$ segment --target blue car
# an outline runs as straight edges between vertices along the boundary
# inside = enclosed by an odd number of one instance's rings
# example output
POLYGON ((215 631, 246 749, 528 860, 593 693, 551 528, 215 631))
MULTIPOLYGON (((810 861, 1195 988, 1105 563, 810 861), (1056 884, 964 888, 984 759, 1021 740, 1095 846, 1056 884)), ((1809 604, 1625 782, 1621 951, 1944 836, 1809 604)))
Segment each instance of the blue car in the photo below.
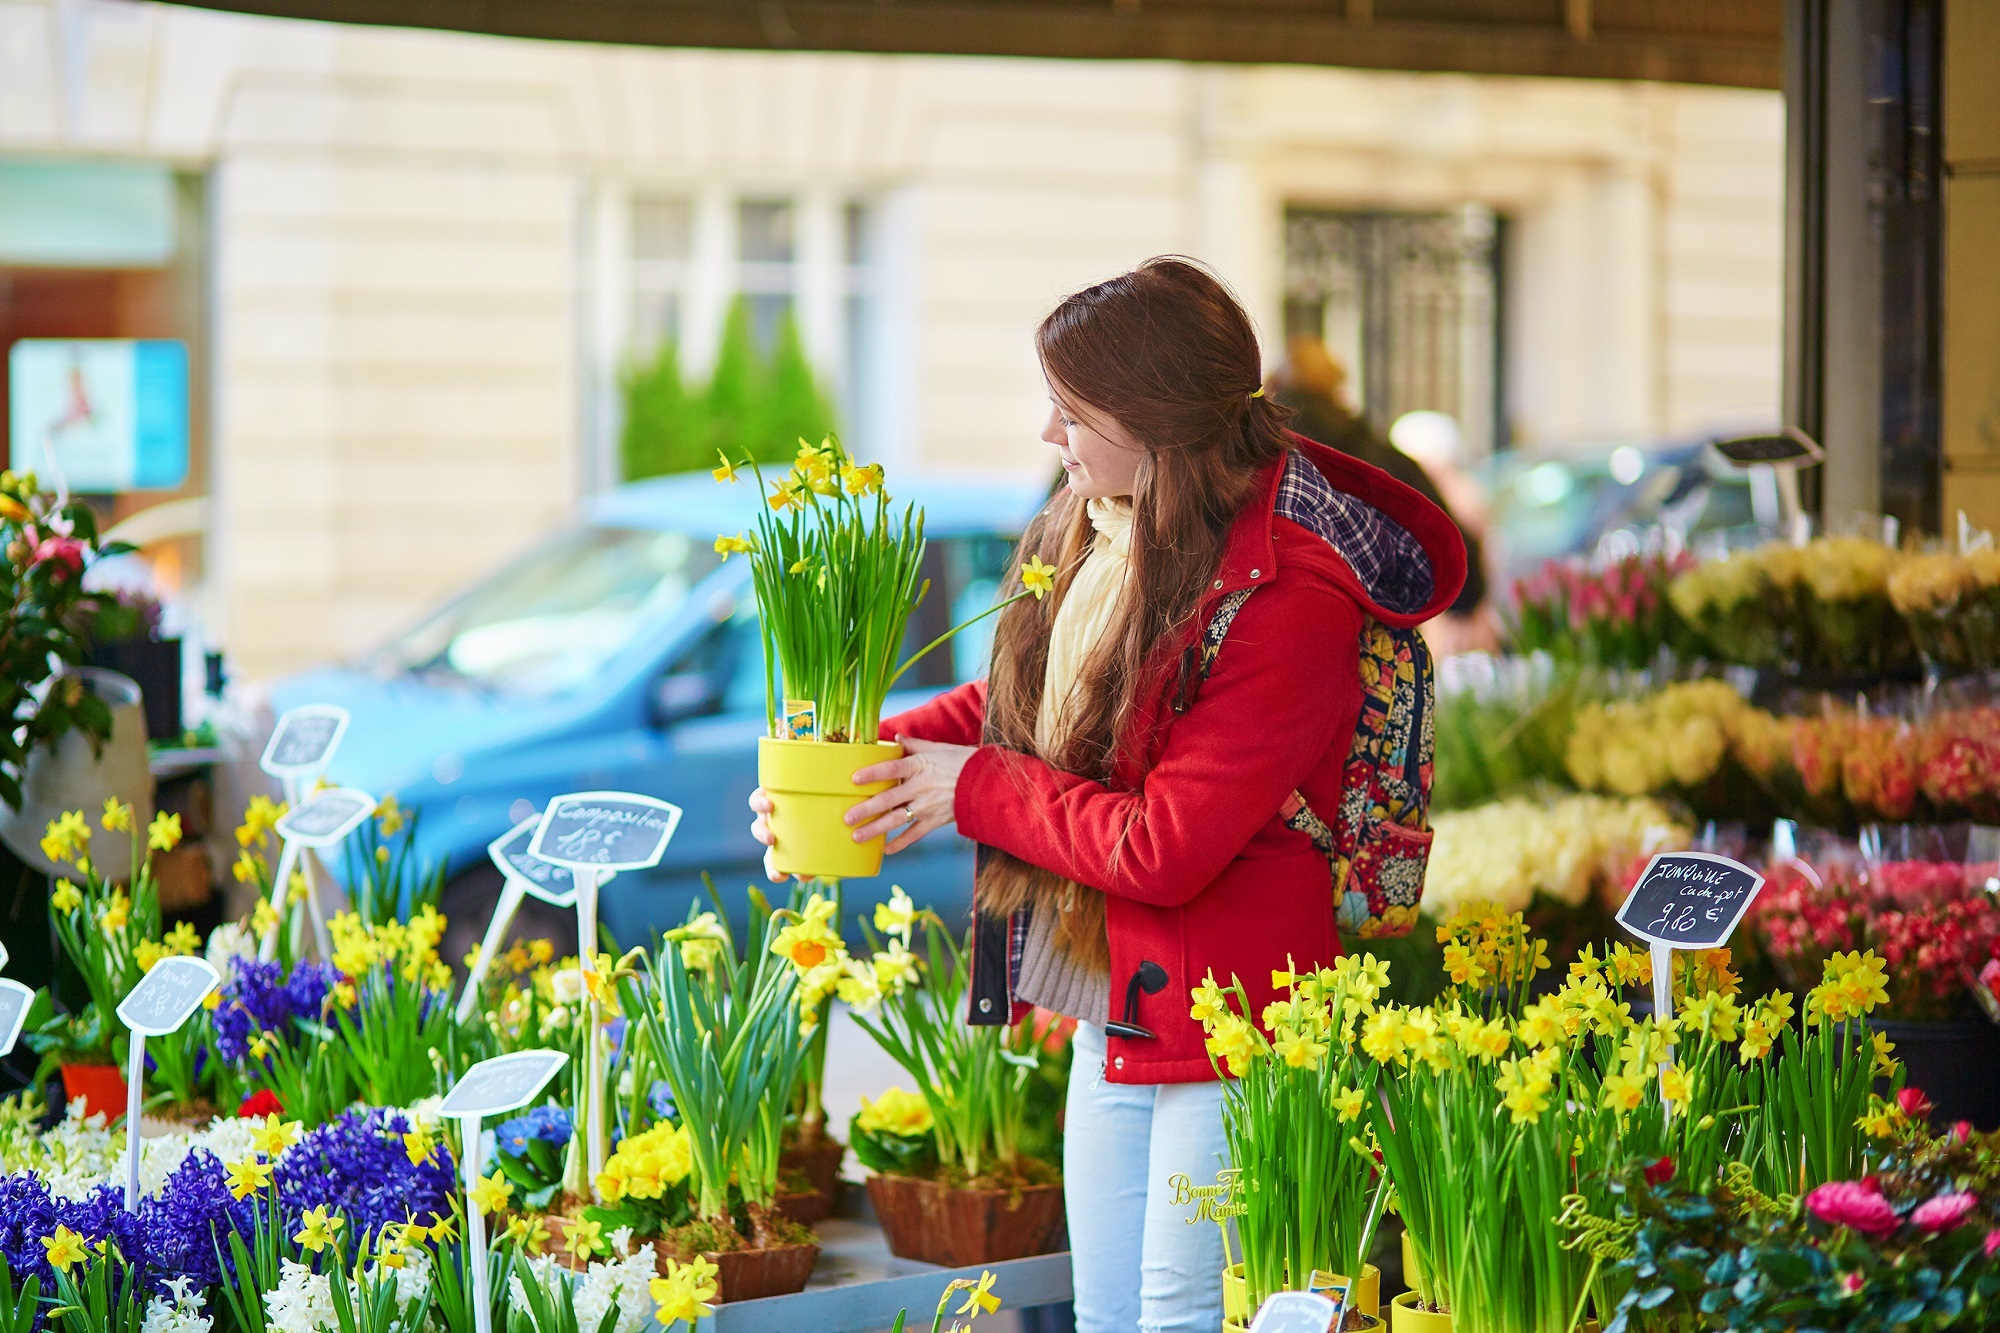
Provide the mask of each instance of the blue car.
MULTIPOLYGON (((740 908, 745 883, 765 883, 745 801, 756 784, 756 739, 766 731, 765 672, 749 564, 714 553, 716 535, 749 530, 761 500, 754 484, 723 486, 699 474, 631 483, 589 501, 583 519, 475 585, 397 638, 357 661, 288 678, 274 692, 278 711, 309 703, 341 704, 353 719, 328 775, 333 781, 397 799, 417 813, 421 855, 446 867, 447 958, 458 959, 484 932, 501 880, 485 854, 487 844, 558 794, 573 790, 620 789, 648 794, 681 806, 685 817, 657 870, 615 878, 601 895, 602 922, 628 947, 684 919, 705 870, 740 908)), ((894 489, 897 502, 915 501, 926 514, 928 594, 910 621, 909 651, 992 605, 1016 539, 1047 493, 1020 482, 910 481, 894 489)), ((845 886, 848 908, 865 910, 895 883, 952 920, 970 911, 971 843, 954 835, 936 834, 886 862, 882 877, 845 886)), ((987 619, 914 666, 884 711, 891 714, 984 671, 993 621, 987 619)), ((529 900, 518 933, 574 940, 574 917, 529 900)))

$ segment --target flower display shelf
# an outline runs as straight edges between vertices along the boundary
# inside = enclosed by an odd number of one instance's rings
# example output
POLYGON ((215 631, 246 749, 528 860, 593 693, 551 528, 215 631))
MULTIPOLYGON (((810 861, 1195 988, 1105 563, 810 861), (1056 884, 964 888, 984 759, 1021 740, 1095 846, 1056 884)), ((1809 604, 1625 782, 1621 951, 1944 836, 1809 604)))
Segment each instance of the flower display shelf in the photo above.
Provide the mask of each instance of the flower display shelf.
POLYGON ((978 1279, 983 1269, 997 1274, 995 1287, 1013 1312, 1071 1301, 1073 1293, 1069 1253, 1061 1252, 989 1264, 947 1268, 893 1256, 880 1229, 868 1220, 837 1215, 818 1225, 822 1249, 807 1288, 796 1294, 718 1305, 713 1315, 702 1322, 702 1333, 864 1333, 889 1327, 899 1310, 909 1310, 913 1322, 925 1328, 945 1286, 954 1278, 978 1279))

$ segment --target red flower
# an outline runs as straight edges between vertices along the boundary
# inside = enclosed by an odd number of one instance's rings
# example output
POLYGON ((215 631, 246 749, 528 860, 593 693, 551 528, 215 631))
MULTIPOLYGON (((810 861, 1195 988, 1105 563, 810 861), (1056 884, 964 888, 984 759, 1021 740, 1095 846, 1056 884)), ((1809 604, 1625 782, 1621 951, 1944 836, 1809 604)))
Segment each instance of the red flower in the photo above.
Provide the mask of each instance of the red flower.
POLYGON ((1919 1120, 1928 1118, 1934 1108, 1933 1104, 1919 1088, 1906 1087, 1897 1093, 1897 1103, 1902 1112, 1912 1120, 1919 1120))
POLYGON ((1670 1156, 1663 1156, 1644 1168, 1644 1177, 1648 1184, 1656 1187, 1672 1180, 1675 1174, 1676 1166, 1674 1159, 1670 1156))
POLYGON ((1968 1141, 1975 1128, 1969 1120, 1960 1120, 1953 1123, 1949 1131, 1949 1136, 1953 1142, 1962 1144, 1968 1141))
POLYGON ((1949 1230, 1960 1224, 1977 1205, 1977 1197, 1968 1191, 1937 1195, 1917 1207, 1910 1217, 1911 1224, 1921 1231, 1934 1234, 1949 1230))
POLYGON ((1833 1182, 1819 1186, 1807 1196, 1806 1203, 1809 1210, 1828 1223, 1872 1235, 1881 1235, 1892 1231, 1898 1223, 1894 1210, 1870 1179, 1860 1182, 1833 1182))
POLYGON ((1988 1232, 1984 1242, 1984 1253, 1987 1258, 1992 1258, 2000 1248, 2000 1229, 1993 1229, 1988 1232))
POLYGON ((258 1089, 243 1100, 237 1114, 243 1118, 259 1118, 273 1114, 282 1114, 283 1108, 277 1096, 270 1089, 258 1089))
POLYGON ((66 567, 72 575, 80 573, 83 567, 85 547, 83 543, 75 538, 59 536, 50 536, 42 539, 35 545, 30 562, 35 566, 52 560, 66 567))
POLYGON ((1841 1280, 1841 1288, 1844 1294, 1849 1295, 1859 1294, 1864 1285, 1864 1279, 1860 1272, 1854 1271, 1844 1274, 1841 1280))

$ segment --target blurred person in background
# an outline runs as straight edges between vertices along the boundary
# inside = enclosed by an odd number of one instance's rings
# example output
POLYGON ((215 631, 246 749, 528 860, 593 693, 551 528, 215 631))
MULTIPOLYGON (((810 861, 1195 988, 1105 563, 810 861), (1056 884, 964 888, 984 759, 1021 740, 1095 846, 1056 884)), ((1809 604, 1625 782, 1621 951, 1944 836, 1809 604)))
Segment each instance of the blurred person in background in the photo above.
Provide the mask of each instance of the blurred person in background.
POLYGON ((1379 437, 1365 418, 1348 407, 1342 395, 1347 373, 1318 337, 1297 333, 1288 339, 1286 360, 1268 382, 1269 395, 1295 413, 1289 424, 1291 430, 1385 471, 1446 511, 1459 529, 1468 550, 1465 586, 1445 613, 1422 627, 1436 655, 1498 647, 1497 627, 1488 607, 1483 540, 1485 524, 1484 498, 1476 483, 1457 466, 1459 443, 1456 425, 1442 413, 1406 413, 1398 425, 1416 416, 1441 418, 1450 428, 1449 452, 1434 438, 1439 434, 1435 421, 1416 425, 1411 436, 1442 457, 1449 453, 1453 492, 1438 481, 1424 462, 1379 437), (1460 509, 1461 498, 1471 510, 1460 509))

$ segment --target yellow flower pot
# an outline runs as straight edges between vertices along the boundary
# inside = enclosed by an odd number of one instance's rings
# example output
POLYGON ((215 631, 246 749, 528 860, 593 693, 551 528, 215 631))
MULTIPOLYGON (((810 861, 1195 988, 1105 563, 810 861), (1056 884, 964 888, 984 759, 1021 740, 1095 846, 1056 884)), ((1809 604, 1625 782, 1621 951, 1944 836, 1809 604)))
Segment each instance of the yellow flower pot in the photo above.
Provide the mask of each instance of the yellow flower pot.
POLYGON ((880 874, 885 840, 880 837, 856 844, 842 816, 855 804, 894 785, 888 781, 856 786, 851 775, 869 765, 902 757, 902 747, 894 742, 840 743, 759 738, 758 782, 773 802, 769 823, 775 839, 772 861, 779 871, 800 876, 834 878, 868 877, 880 874))
POLYGON ((1241 1322, 1248 1319, 1247 1283, 1243 1263, 1225 1266, 1222 1277, 1223 1307, 1226 1320, 1241 1322))
MULTIPOLYGON (((1351 1294, 1350 1306, 1371 1317, 1379 1315, 1380 1270, 1374 1265, 1366 1264, 1351 1294)), ((1346 1276, 1315 1269, 1312 1274, 1310 1289, 1332 1297, 1349 1281, 1346 1276)))
POLYGON ((1414 1291, 1407 1291, 1393 1298, 1391 1305, 1391 1327, 1394 1333, 1451 1333, 1454 1318, 1449 1313, 1436 1313, 1416 1309, 1417 1295, 1414 1291))

